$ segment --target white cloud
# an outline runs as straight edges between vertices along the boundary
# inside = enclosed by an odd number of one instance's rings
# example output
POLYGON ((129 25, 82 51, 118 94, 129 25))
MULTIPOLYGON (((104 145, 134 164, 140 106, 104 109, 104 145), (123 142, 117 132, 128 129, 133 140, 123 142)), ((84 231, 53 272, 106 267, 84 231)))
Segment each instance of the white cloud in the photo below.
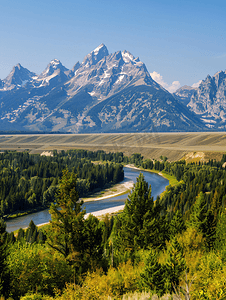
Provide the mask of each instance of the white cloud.
POLYGON ((180 88, 181 85, 179 81, 173 81, 171 85, 168 87, 168 91, 170 91, 172 93, 176 91, 176 90, 180 88))
POLYGON ((199 82, 198 80, 198 82, 193 84, 192 87, 195 88, 199 86, 202 81, 201 79, 199 82))
POLYGON ((151 72, 150 74, 153 79, 154 80, 162 86, 171 93, 175 92, 181 85, 179 81, 173 81, 170 85, 163 80, 163 76, 158 73, 155 70, 152 74, 151 72))

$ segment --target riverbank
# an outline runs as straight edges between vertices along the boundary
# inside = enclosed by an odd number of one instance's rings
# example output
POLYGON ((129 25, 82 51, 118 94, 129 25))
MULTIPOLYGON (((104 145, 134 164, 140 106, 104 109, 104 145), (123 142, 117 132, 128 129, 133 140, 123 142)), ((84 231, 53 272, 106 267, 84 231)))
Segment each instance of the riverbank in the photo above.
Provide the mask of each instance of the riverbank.
MULTIPOLYGON (((120 205, 120 206, 108 208, 109 209, 104 209, 102 210, 89 213, 85 214, 85 219, 91 214, 96 217, 100 217, 105 215, 108 214, 113 214, 123 210, 125 206, 126 205, 120 205)), ((38 224, 37 227, 41 227, 49 224, 51 222, 45 222, 47 223, 38 224)), ((28 228, 23 228, 26 229, 28 228)))
MULTIPOLYGON (((101 191, 96 193, 89 197, 85 198, 81 198, 84 202, 88 202, 102 200, 107 199, 112 197, 121 196, 121 195, 126 194, 132 189, 134 182, 128 178, 126 178, 121 182, 117 184, 116 184, 109 188, 107 188, 101 191)), ((39 207, 31 209, 25 211, 15 212, 15 213, 11 215, 7 215, 3 217, 5 221, 9 220, 28 215, 33 213, 42 211, 50 207, 47 206, 43 207, 39 207)))
POLYGON ((117 184, 116 184, 110 188, 104 190, 100 192, 96 193, 91 196, 86 198, 82 198, 82 199, 84 202, 97 201, 106 199, 118 196, 120 196, 129 192, 130 192, 133 187, 134 183, 131 179, 127 178, 123 178, 125 179, 121 182, 117 184))
MULTIPOLYGON (((122 182, 110 187, 103 192, 99 192, 99 195, 95 195, 85 200, 89 200, 84 204, 87 213, 93 213, 98 214, 98 218, 107 214, 115 214, 119 211, 123 210, 122 206, 125 200, 128 196, 128 193, 133 187, 136 182, 136 179, 142 171, 137 168, 133 170, 130 165, 129 167, 125 168, 125 178, 122 182), (123 196, 117 196, 123 194, 123 196)), ((7 221, 7 231, 10 232, 14 231, 19 228, 23 228, 28 227, 31 219, 37 225, 44 225, 50 221, 51 217, 49 214, 49 209, 36 213, 29 216, 30 217, 26 216, 12 220, 7 221)), ((166 186, 170 183, 163 176, 159 176, 153 172, 147 172, 147 170, 144 170, 145 174, 145 179, 152 187, 152 196, 156 199, 158 195, 162 194, 166 186)))
POLYGON ((32 209, 30 209, 23 211, 16 211, 12 214, 6 215, 3 216, 4 221, 13 219, 24 216, 34 213, 39 212, 45 210, 49 208, 49 206, 40 206, 32 209))
POLYGON ((125 167, 126 167, 142 171, 144 171, 157 174, 163 177, 168 180, 169 180, 169 185, 173 186, 179 183, 179 181, 173 176, 163 171, 160 171, 152 169, 153 170, 141 168, 135 167, 134 165, 128 164, 130 165, 125 165, 125 167))

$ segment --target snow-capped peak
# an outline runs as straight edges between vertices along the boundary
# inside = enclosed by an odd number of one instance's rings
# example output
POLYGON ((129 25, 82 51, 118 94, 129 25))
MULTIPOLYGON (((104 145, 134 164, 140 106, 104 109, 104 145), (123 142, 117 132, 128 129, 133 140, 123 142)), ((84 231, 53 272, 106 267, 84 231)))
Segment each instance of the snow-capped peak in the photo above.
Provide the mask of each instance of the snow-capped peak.
POLYGON ((3 81, 5 90, 10 90, 16 87, 19 87, 24 86, 25 83, 32 80, 32 77, 36 75, 35 73, 31 72, 27 69, 23 67, 22 67, 20 63, 17 64, 17 65, 13 67, 12 71, 10 73, 3 81))
POLYGON ((124 50, 122 53, 123 60, 126 62, 133 61, 135 59, 133 55, 128 51, 124 50))
POLYGON ((65 68, 58 59, 54 59, 52 60, 51 60, 49 64, 47 66, 45 70, 41 73, 39 77, 48 76, 52 75, 53 73, 59 69, 65 68))
POLYGON ((97 55, 99 53, 100 49, 105 48, 107 49, 105 45, 102 43, 102 44, 98 46, 98 47, 93 50, 94 55, 97 55))
POLYGON ((54 60, 51 60, 50 64, 53 65, 58 65, 62 63, 57 59, 52 59, 54 60))
POLYGON ((97 64, 100 60, 109 55, 109 53, 107 48, 103 43, 100 45, 92 51, 86 56, 85 57, 82 63, 83 66, 88 67, 92 65, 93 65, 97 64))

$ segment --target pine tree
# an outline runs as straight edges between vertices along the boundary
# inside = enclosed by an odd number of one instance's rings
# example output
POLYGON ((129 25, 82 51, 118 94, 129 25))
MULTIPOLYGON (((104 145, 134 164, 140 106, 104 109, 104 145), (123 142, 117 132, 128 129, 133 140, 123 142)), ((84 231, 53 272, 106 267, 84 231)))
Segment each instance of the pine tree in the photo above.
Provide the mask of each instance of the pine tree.
POLYGON ((169 227, 170 232, 170 236, 173 237, 179 233, 181 233, 186 230, 186 226, 181 213, 180 211, 176 211, 176 212, 173 217, 170 223, 170 229, 169 227))
POLYGON ((61 179, 59 184, 59 188, 56 199, 56 204, 51 203, 50 211, 51 217, 48 240, 48 244, 53 248, 64 255, 71 265, 72 264, 79 262, 81 254, 83 253, 84 247, 84 238, 85 240, 84 231, 84 220, 85 210, 81 211, 82 201, 79 201, 79 197, 78 193, 76 189, 76 184, 77 176, 72 172, 71 174, 67 169, 63 171, 62 179, 61 179))
POLYGON ((226 242, 226 210, 224 210, 220 215, 218 218, 218 221, 216 230, 216 234, 215 247, 216 249, 221 251, 224 252, 225 258, 226 256, 226 246, 225 248, 226 242))
POLYGON ((184 257, 183 250, 175 237, 171 242, 171 246, 169 247, 167 252, 168 256, 165 266, 164 265, 165 271, 165 285, 166 289, 170 292, 175 292, 175 291, 179 286, 180 278, 186 268, 186 263, 184 257))
POLYGON ((29 224, 29 226, 27 230, 26 231, 26 242, 30 243, 34 243, 36 240, 37 228, 32 219, 29 224))
POLYGON ((84 248, 82 255, 83 265, 85 262, 86 266, 82 269, 87 269, 94 270, 99 266, 101 266, 103 255, 103 249, 102 238, 103 232, 98 219, 94 216, 90 214, 86 220, 85 219, 84 242, 83 248, 84 248))
POLYGON ((123 253, 126 251, 133 253, 140 249, 147 249, 150 245, 154 246, 159 245, 158 235, 160 230, 160 226, 161 221, 160 214, 160 206, 153 203, 153 198, 151 195, 151 186, 148 187, 148 183, 144 180, 144 176, 141 172, 136 183, 126 201, 124 210, 121 216, 117 218, 115 222, 113 231, 114 239, 114 244, 117 250, 123 253))
POLYGON ((6 223, 2 220, 4 219, 0 219, 0 295, 7 296, 9 292, 10 279, 9 272, 6 261, 7 257, 7 240, 6 223))
POLYGON ((20 228, 18 232, 17 240, 19 241, 20 240, 24 238, 25 234, 24 230, 21 228, 20 228))
POLYGON ((13 232, 12 232, 8 234, 7 237, 7 243, 13 243, 17 240, 16 239, 13 232))
POLYGON ((165 291, 165 271, 161 264, 158 261, 157 255, 155 251, 151 250, 149 254, 147 259, 146 259, 144 271, 141 274, 141 283, 142 289, 144 288, 155 293, 160 297, 164 295, 165 291))
POLYGON ((190 219, 190 225, 195 228, 196 228, 198 232, 202 233, 204 238, 205 238, 205 245, 208 250, 212 249, 213 248, 216 237, 216 219, 211 209, 208 210, 204 195, 201 191, 199 195, 200 196, 198 196, 194 205, 192 213, 190 219))
POLYGON ((45 233, 41 230, 38 231, 37 241, 42 244, 46 241, 46 237, 45 233))

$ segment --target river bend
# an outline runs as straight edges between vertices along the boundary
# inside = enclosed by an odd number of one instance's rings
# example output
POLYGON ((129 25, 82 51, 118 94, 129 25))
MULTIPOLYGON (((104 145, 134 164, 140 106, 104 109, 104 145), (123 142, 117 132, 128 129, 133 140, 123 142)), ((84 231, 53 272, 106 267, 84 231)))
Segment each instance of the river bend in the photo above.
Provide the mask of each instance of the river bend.
MULTIPOLYGON (((145 179, 152 188, 152 196, 156 199, 158 195, 160 195, 165 189, 165 187, 170 183, 167 179, 157 174, 145 171, 142 171, 135 169, 124 167, 124 178, 131 180, 136 184, 136 179, 141 171, 144 174, 145 179)), ((50 214, 48 209, 41 211, 20 217, 6 221, 6 231, 11 232, 20 228, 24 228, 28 227, 31 220, 37 225, 49 222, 51 218, 50 214)), ((96 201, 92 201, 84 203, 82 207, 85 207, 87 213, 89 213, 111 208, 114 207, 120 206, 124 204, 127 198, 128 194, 123 194, 125 195, 118 196, 96 201)))

